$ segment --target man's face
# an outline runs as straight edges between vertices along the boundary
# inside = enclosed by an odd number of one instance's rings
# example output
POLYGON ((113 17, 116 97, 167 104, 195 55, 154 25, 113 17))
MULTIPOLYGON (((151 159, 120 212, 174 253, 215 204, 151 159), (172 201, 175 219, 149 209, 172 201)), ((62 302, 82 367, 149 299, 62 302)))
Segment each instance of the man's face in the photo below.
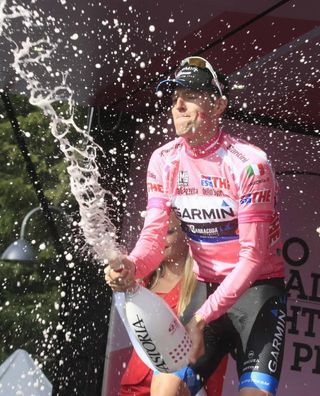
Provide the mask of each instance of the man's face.
POLYGON ((212 100, 207 92, 198 92, 183 88, 177 88, 172 97, 173 102, 172 109, 172 114, 177 136, 178 135, 187 139, 194 137, 195 134, 203 133, 209 126, 211 121, 214 116, 213 112, 214 108, 213 99, 212 100))

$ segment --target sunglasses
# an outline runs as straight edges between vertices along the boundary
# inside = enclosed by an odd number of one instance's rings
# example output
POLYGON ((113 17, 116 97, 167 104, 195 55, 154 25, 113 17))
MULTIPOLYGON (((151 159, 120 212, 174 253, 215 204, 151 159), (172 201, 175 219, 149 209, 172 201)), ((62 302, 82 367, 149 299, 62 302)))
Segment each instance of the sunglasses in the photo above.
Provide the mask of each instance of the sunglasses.
POLYGON ((178 71, 182 68, 186 66, 192 66, 196 67, 200 69, 208 70, 211 74, 212 75, 214 84, 217 88, 219 92, 220 96, 223 96, 221 84, 219 83, 218 78, 216 73, 209 62, 203 58, 201 57, 196 57, 192 56, 192 57, 185 58, 185 59, 181 61, 179 70, 178 71))

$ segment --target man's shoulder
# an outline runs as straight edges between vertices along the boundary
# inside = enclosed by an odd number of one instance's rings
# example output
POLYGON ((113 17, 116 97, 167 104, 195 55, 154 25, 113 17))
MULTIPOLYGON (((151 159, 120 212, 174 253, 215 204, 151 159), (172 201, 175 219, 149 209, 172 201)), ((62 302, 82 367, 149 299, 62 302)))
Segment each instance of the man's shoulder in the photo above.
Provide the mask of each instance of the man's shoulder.
POLYGON ((267 161, 267 156, 266 152, 259 147, 243 139, 225 134, 224 145, 229 157, 236 162, 240 164, 246 165, 250 163, 263 162, 267 161))

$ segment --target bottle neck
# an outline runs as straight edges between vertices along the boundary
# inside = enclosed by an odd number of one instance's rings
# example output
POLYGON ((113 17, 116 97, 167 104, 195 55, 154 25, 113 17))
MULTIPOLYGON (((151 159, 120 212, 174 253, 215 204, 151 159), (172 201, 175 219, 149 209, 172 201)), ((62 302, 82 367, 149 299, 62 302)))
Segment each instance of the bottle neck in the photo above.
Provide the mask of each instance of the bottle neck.
POLYGON ((139 290, 141 286, 136 282, 135 282, 134 286, 133 286, 124 293, 129 297, 130 296, 131 296, 135 295, 139 290))

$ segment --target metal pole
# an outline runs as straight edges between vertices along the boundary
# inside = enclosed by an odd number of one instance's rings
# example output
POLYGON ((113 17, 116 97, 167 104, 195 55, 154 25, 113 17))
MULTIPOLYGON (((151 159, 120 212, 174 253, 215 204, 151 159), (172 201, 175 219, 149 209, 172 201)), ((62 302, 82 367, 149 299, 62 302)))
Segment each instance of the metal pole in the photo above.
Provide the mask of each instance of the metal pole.
POLYGON ((33 186, 39 202, 40 206, 42 210, 49 230, 53 238, 55 249, 58 254, 58 260, 64 262, 64 249, 59 236, 50 207, 44 194, 42 184, 39 179, 28 149, 26 145, 25 139, 23 133, 22 133, 13 107, 10 99, 8 91, 2 91, 1 96, 17 142, 19 148, 26 164, 26 169, 33 186))
MULTIPOLYGON (((20 239, 25 239, 26 231, 27 224, 29 220, 33 215, 35 213, 38 211, 42 211, 42 209, 41 207, 37 207, 32 209, 25 215, 21 225, 20 235, 20 239)), ((64 211, 60 209, 50 205, 49 208, 51 211, 52 212, 56 212, 63 215, 67 221, 68 223, 70 220, 64 211)))
MULTIPOLYGON (((59 318, 61 322, 67 320, 64 314, 68 309, 68 298, 70 294, 70 287, 71 283, 70 279, 70 275, 64 253, 64 248, 60 240, 51 209, 44 194, 42 184, 39 179, 28 149, 25 140, 23 133, 22 133, 13 107, 9 95, 8 91, 1 91, 1 96, 17 142, 19 148, 26 164, 26 169, 33 186, 40 205, 41 210, 42 210, 49 230, 52 236, 55 249, 57 253, 57 258, 64 268, 65 273, 66 295, 60 299, 60 307, 64 307, 59 309, 59 318)), ((58 375, 53 384, 52 396, 59 395, 64 376, 64 367, 60 367, 58 370, 58 375)), ((60 349, 63 349, 64 339, 63 335, 61 331, 57 331, 57 342, 60 349)), ((58 354, 56 363, 59 368, 59 356, 58 354)))

